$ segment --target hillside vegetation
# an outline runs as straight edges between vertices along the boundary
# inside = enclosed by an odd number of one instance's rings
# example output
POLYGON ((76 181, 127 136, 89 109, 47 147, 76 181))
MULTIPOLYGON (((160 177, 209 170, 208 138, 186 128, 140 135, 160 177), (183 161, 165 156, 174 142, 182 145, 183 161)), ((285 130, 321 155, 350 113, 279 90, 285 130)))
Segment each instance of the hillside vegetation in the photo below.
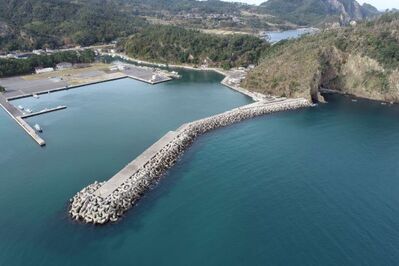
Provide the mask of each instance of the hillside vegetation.
POLYGON ((326 88, 367 98, 381 100, 399 102, 399 12, 385 15, 373 22, 365 22, 352 27, 336 30, 329 30, 313 36, 307 36, 297 40, 283 42, 273 46, 255 69, 251 71, 242 85, 248 89, 270 94, 288 96, 302 96, 311 98, 315 101, 321 99, 318 94, 320 88, 326 88))
POLYGON ((65 45, 90 45, 96 43, 112 41, 119 37, 127 36, 135 32, 139 28, 148 23, 143 19, 138 17, 124 9, 122 4, 118 4, 118 1, 96 0, 83 0, 79 1, 63 0, 0 0, 0 50, 28 50, 38 48, 54 48, 65 45))
POLYGON ((129 39, 122 43, 122 47, 129 56, 140 59, 157 62, 184 64, 207 64, 211 66, 219 66, 225 68, 229 68, 237 66, 244 66, 257 63, 262 53, 269 45, 264 41, 256 37, 248 35, 229 35, 225 36, 203 33, 196 30, 189 30, 173 26, 151 26, 133 35, 129 39))
MULTIPOLYGON (((68 51, 55 53, 51 55, 36 55, 31 57, 27 59, 0 59, 0 77, 6 77, 25 74, 29 74, 34 72, 36 67, 55 67, 59 63, 63 62, 78 63, 91 63, 95 61, 95 53, 91 50, 88 49, 80 52, 74 51, 68 51)), ((1 87, 0 90, 1 93, 1 87)))
POLYGON ((135 33, 148 24, 172 25, 190 28, 248 32, 255 33, 266 30, 277 30, 294 28, 300 25, 318 25, 326 19, 330 22, 338 22, 342 14, 346 21, 353 19, 365 19, 377 11, 369 5, 360 6, 355 0, 271 0, 260 6, 249 5, 215 0, 202 1, 192 0, 0 0, 0 52, 15 50, 29 50, 39 48, 56 48, 61 46, 88 45, 98 43, 109 42, 121 37, 125 37, 135 33))
POLYGON ((260 7, 266 9, 264 11, 300 25, 316 25, 325 23, 340 22, 341 24, 345 24, 352 20, 362 20, 379 14, 379 11, 374 7, 368 4, 360 5, 356 0, 276 0, 270 0, 260 5, 260 7))

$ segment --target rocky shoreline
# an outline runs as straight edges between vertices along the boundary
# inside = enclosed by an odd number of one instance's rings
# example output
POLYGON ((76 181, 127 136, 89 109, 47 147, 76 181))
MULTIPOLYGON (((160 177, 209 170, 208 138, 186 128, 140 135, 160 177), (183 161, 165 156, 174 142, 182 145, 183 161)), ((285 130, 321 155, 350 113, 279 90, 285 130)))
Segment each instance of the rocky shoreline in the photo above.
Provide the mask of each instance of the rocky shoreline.
POLYGON ((105 197, 98 196, 95 192, 103 186, 106 182, 96 182, 86 187, 76 194, 70 201, 70 206, 69 213, 74 220, 82 221, 86 223, 99 224, 104 224, 108 222, 115 222, 129 209, 133 206, 150 187, 155 184, 164 173, 175 164, 178 159, 197 137, 209 131, 236 123, 243 120, 270 113, 295 109, 312 106, 308 100, 300 98, 301 99, 283 99, 272 102, 257 102, 241 107, 210 117, 185 124, 175 131, 177 134, 171 141, 164 146, 137 171, 129 176, 123 184, 115 188, 111 194, 105 197))

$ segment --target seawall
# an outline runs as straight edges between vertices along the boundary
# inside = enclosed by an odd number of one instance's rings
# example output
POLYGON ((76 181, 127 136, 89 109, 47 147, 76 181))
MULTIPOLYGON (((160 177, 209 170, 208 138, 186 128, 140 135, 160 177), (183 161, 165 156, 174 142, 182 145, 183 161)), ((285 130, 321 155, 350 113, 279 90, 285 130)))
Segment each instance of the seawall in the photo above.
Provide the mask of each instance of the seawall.
POLYGON ((113 177, 105 182, 96 182, 86 187, 76 194, 70 201, 70 206, 69 213, 73 219, 95 224, 104 224, 108 222, 114 222, 121 218, 126 211, 131 208, 152 185, 156 184, 159 179, 168 169, 172 167, 184 152, 198 136, 215 129, 227 126, 241 121, 247 119, 275 112, 298 109, 311 106, 311 104, 307 99, 300 98, 298 99, 279 99, 272 102, 268 101, 261 101, 233 109, 229 111, 185 124, 181 126, 176 130, 168 133, 113 177))

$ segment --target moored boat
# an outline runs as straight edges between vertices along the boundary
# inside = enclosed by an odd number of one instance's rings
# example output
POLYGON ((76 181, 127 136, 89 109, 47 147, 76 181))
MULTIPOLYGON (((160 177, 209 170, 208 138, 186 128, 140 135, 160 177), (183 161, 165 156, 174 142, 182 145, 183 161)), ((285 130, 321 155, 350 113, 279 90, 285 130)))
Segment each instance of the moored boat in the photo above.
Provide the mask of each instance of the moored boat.
POLYGON ((42 132, 43 131, 39 124, 35 124, 34 127, 37 132, 42 132))

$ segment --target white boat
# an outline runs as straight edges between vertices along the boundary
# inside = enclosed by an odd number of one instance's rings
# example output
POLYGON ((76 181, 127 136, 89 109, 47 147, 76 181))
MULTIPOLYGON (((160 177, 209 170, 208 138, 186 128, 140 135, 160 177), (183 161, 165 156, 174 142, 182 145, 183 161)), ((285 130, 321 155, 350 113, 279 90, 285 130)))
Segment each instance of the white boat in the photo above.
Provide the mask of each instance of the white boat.
POLYGON ((24 107, 20 105, 18 105, 18 107, 20 110, 24 110, 24 107))
POLYGON ((24 110, 28 113, 32 113, 32 110, 27 108, 27 109, 24 110))
POLYGON ((34 97, 32 98, 39 99, 39 96, 36 94, 31 95, 34 97))
POLYGON ((34 127, 37 132, 42 132, 42 129, 39 124, 35 124, 34 127))

